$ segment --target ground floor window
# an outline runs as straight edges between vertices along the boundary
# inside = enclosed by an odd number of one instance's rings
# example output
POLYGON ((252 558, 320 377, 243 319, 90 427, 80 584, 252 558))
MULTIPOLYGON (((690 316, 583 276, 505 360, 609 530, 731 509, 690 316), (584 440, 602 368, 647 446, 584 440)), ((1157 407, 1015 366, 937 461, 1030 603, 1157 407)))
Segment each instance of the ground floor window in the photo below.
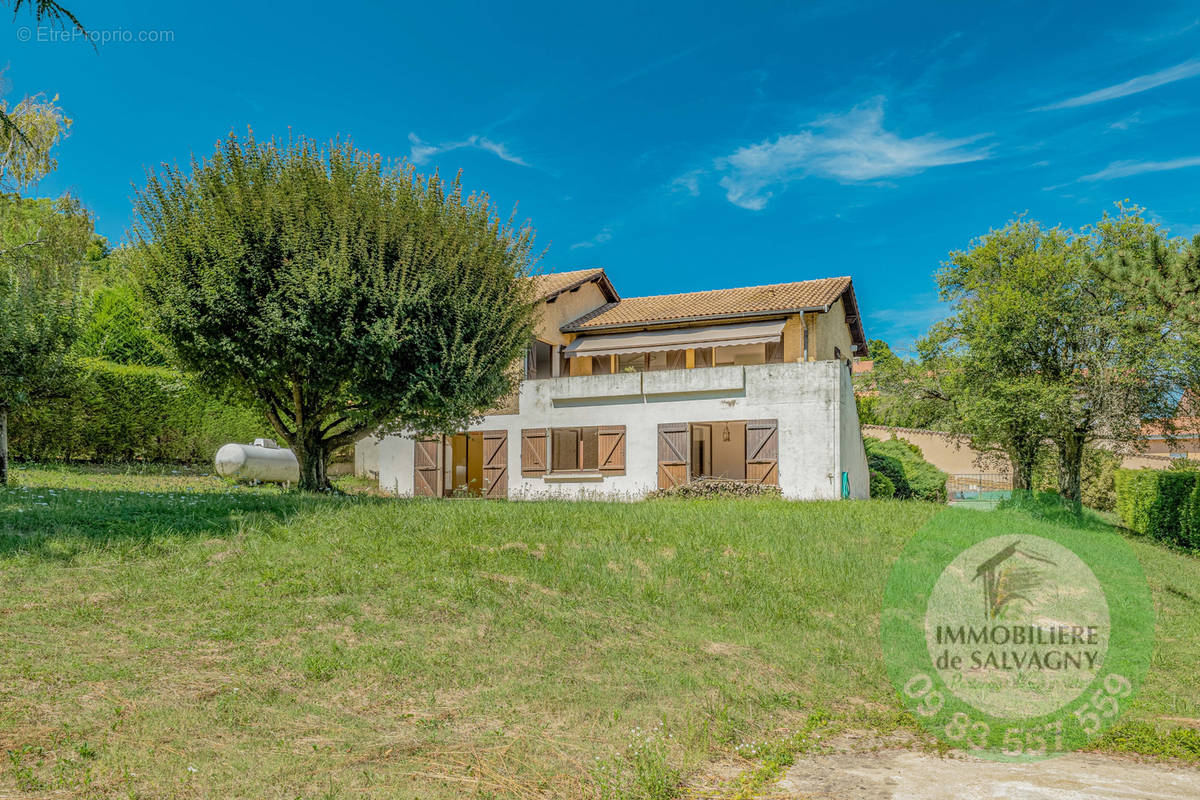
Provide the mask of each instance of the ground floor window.
POLYGON ((522 429, 521 434, 521 474, 526 477, 579 473, 599 473, 603 476, 625 475, 625 426, 582 426, 522 429))
POLYGON ((565 472, 587 470, 594 471, 598 469, 598 427, 574 427, 570 428, 553 428, 551 432, 551 463, 553 472, 565 472))

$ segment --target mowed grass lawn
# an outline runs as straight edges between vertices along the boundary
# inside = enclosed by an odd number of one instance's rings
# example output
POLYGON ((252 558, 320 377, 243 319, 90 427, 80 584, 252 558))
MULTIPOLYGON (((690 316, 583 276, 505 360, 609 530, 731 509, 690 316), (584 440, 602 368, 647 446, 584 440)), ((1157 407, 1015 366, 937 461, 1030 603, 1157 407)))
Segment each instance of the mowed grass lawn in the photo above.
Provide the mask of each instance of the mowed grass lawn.
MULTIPOLYGON (((960 514, 964 525, 1035 524, 1017 512, 978 512, 903 502, 659 501, 627 504, 393 500, 363 496, 306 498, 269 488, 236 488, 197 473, 19 467, 0 504, 0 795, 85 797, 526 797, 651 796, 679 776, 695 785, 761 769, 762 742, 786 741, 820 714, 829 730, 911 727, 886 677, 877 636, 881 598, 889 569, 908 538, 936 514, 960 514)), ((1157 606, 1157 649, 1150 674, 1112 748, 1196 759, 1200 743, 1200 559, 1134 540, 1157 606)))

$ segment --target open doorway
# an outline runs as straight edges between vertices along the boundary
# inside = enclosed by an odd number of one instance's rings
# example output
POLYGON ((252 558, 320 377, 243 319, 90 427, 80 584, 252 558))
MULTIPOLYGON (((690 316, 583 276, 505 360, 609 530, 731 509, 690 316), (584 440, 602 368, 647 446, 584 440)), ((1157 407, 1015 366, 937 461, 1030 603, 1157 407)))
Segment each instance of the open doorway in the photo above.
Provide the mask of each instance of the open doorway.
POLYGON ((691 478, 715 477, 736 480, 746 480, 746 422, 728 421, 726 422, 694 423, 690 425, 691 457, 691 478))
POLYGON ((445 496, 481 496, 483 492, 483 453, 484 445, 482 433, 474 432, 445 437, 443 492, 445 496))

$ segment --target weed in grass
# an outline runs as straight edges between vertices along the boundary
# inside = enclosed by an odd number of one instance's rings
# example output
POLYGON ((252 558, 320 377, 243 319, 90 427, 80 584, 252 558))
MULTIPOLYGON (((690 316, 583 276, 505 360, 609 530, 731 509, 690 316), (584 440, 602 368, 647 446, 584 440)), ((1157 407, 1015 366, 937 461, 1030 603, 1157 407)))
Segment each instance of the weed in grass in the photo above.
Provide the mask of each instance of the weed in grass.
POLYGON ((660 722, 648 731, 637 726, 629 731, 629 741, 624 751, 606 759, 598 758, 592 773, 594 787, 600 800, 671 800, 678 796, 682 783, 682 771, 672 765, 670 749, 674 735, 665 733, 660 722))
POLYGON ((9 762, 9 772, 19 790, 26 792, 40 791, 48 787, 38 778, 35 772, 35 767, 41 767, 45 759, 44 748, 27 745, 16 750, 8 750, 7 754, 9 762))
POLYGON ((785 769, 795 763, 795 756, 810 750, 818 742, 818 731, 829 723, 829 714, 824 711, 816 711, 800 730, 768 740, 744 743, 735 748, 736 754, 745 759, 761 762, 754 767, 743 772, 735 781, 731 800, 750 800, 758 795, 762 789, 779 778, 785 769))

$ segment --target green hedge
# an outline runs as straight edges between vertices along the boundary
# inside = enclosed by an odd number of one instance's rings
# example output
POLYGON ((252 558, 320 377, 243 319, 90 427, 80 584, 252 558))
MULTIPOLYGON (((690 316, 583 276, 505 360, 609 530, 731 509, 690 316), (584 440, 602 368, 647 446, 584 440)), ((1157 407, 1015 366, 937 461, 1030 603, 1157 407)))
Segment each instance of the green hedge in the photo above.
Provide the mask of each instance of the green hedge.
POLYGON ((88 358, 79 384, 70 397, 24 406, 10 416, 10 451, 15 458, 40 461, 53 460, 198 462, 211 460, 217 448, 230 441, 249 441, 258 436, 270 435, 264 420, 255 412, 220 401, 203 391, 184 375, 168 368, 122 365, 88 358))
POLYGON ((1200 521, 1195 515, 1200 512, 1200 497, 1196 494, 1200 486, 1200 472, 1189 470, 1138 470, 1120 469, 1115 474, 1116 496, 1116 509, 1124 525, 1130 529, 1161 541, 1191 548, 1200 548, 1200 521))
MULTIPOLYGON (((870 470, 879 474, 893 485, 895 497, 901 499, 916 499, 934 502, 945 502, 947 474, 938 469, 923 458, 920 448, 897 438, 882 441, 871 437, 864 437, 864 444, 870 470)), ((881 481, 879 490, 872 487, 871 497, 880 497, 885 486, 881 481)))
POLYGON ((896 488, 894 482, 881 472, 871 469, 869 475, 869 489, 871 498, 882 499, 889 499, 895 497, 896 493, 896 488))

